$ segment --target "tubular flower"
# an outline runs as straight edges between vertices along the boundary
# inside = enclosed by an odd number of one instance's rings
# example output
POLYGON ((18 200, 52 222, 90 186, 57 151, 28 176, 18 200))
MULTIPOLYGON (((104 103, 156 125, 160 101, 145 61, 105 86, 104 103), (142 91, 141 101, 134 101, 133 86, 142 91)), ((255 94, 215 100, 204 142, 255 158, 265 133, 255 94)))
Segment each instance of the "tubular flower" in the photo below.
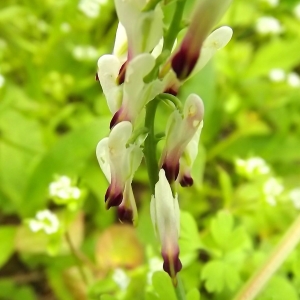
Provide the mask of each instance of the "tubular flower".
POLYGON ((155 59, 152 55, 148 53, 144 53, 137 56, 132 60, 128 64, 126 72, 125 79, 123 86, 123 93, 122 104, 119 110, 115 113, 111 122, 111 127, 120 122, 125 120, 130 121, 134 123, 136 119, 141 112, 145 105, 156 96, 162 92, 163 88, 163 83, 158 79, 155 80, 149 83, 145 83, 143 79, 153 68, 155 64, 155 59))
POLYGON ((159 180, 155 186, 155 195, 151 197, 150 209, 151 217, 155 232, 159 238, 162 248, 161 252, 164 261, 163 268, 171 277, 175 285, 176 283, 176 274, 181 270, 182 266, 179 256, 179 251, 178 240, 180 232, 180 213, 177 194, 173 197, 172 191, 163 169, 161 169, 159 173, 159 180))
POLYGON ((184 107, 183 116, 176 109, 170 116, 167 124, 166 131, 166 141, 164 149, 162 154, 161 161, 161 167, 165 170, 167 178, 171 184, 177 178, 179 171, 179 161, 182 155, 188 144, 192 139, 196 133, 203 119, 204 112, 204 108, 203 103, 200 97, 195 94, 191 94, 186 100, 184 107))
POLYGON ((203 126, 203 121, 202 121, 199 126, 196 132, 191 140, 188 144, 181 158, 180 159, 180 165, 179 180, 180 184, 184 187, 191 186, 193 185, 193 179, 191 176, 191 170, 198 153, 198 147, 201 133, 203 126))
POLYGON ((171 61, 172 68, 176 74, 179 80, 184 80, 190 75, 194 68, 199 58, 202 54, 201 53, 204 42, 212 28, 214 24, 216 24, 225 12, 229 6, 232 0, 205 0, 203 1, 199 1, 199 3, 196 7, 193 17, 187 32, 179 48, 172 58, 171 61))
POLYGON ((130 60, 137 55, 146 52, 152 51, 154 47, 158 44, 163 34, 163 15, 161 7, 157 5, 154 10, 150 10, 146 11, 143 10, 147 4, 147 0, 115 0, 115 4, 118 17, 120 21, 125 28, 128 42, 128 60, 130 60))
POLYGON ((106 206, 108 209, 112 206, 118 206, 121 204, 124 197, 123 193, 127 184, 131 184, 132 179, 134 174, 141 162, 143 154, 141 149, 138 145, 134 144, 127 145, 129 139, 132 133, 132 123, 125 121, 116 125, 111 131, 109 137, 102 139, 97 146, 96 153, 98 161, 103 172, 110 183, 105 196, 106 206))

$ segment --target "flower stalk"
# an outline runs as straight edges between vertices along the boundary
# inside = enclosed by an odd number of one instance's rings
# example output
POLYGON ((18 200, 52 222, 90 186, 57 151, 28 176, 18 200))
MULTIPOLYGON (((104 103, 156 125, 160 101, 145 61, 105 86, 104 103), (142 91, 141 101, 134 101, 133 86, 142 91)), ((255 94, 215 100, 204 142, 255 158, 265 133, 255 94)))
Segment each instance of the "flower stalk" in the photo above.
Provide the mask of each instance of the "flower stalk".
POLYGON ((235 297, 234 300, 251 300, 255 298, 262 290, 266 284, 298 244, 300 240, 300 214, 297 218, 288 229, 280 241, 266 261, 248 281, 242 288, 235 297))

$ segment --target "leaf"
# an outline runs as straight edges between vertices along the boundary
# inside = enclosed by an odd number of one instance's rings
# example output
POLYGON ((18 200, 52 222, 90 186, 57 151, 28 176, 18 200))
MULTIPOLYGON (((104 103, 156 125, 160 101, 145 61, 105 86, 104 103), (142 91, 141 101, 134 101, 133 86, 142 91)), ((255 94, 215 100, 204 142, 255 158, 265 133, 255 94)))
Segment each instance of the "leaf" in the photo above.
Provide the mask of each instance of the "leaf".
POLYGON ((231 177, 229 175, 223 168, 219 167, 218 168, 219 178, 219 182, 221 189, 223 198, 225 205, 223 206, 228 207, 229 207, 233 197, 233 190, 231 181, 231 177))
POLYGON ((272 42, 267 44, 259 49, 256 53, 248 71, 246 76, 256 76, 268 74, 272 68, 281 68, 285 70, 289 70, 295 66, 300 62, 300 40, 294 39, 296 40, 276 40, 272 42))
POLYGON ((146 294, 145 299, 148 300, 159 300, 159 298, 155 293, 151 291, 147 291, 146 294))
POLYGON ((2 226, 0 229, 0 267, 2 267, 6 262, 12 254, 14 251, 14 242, 16 230, 16 228, 12 226, 2 226))
POLYGON ((174 289, 171 279, 168 274, 162 271, 157 271, 159 272, 155 272, 152 278, 153 288, 154 286, 155 291, 159 296, 161 300, 166 300, 164 299, 172 300, 176 300, 177 298, 174 289))
POLYGON ((181 211, 180 214, 180 246, 181 252, 183 255, 186 251, 188 253, 195 250, 199 249, 201 245, 199 234, 196 221, 195 220, 191 214, 187 212, 181 211))
POLYGON ((85 126, 81 127, 66 135, 44 156, 31 175, 27 188, 25 192, 24 199, 31 199, 23 208, 21 213, 25 216, 32 214, 40 207, 44 204, 47 194, 47 188, 50 182, 52 181, 55 174, 65 174, 76 175, 86 164, 89 158, 95 155, 95 151, 97 143, 108 131, 107 127, 109 122, 108 118, 102 118, 101 120, 95 121, 85 126))
POLYGON ((278 276, 274 276, 270 281, 267 286, 266 288, 262 293, 257 299, 258 300, 280 300, 284 299, 293 300, 298 300, 299 298, 297 292, 292 284, 285 278, 278 276))
POLYGON ((221 292, 223 289, 225 284, 224 275, 224 263, 220 261, 214 260, 216 261, 211 261, 206 264, 202 270, 201 279, 205 281, 205 285, 206 289, 210 292, 221 292))
POLYGON ((191 290, 187 293, 186 300, 200 300, 200 291, 199 293, 198 289, 195 288, 191 290))
POLYGON ((220 246, 225 248, 228 244, 229 239, 231 235, 233 228, 233 218, 231 214, 227 211, 220 211, 217 215, 217 217, 212 220, 210 228, 211 230, 212 235, 216 243, 220 246))
POLYGON ((100 300, 116 300, 118 299, 110 295, 101 295, 100 298, 100 300))

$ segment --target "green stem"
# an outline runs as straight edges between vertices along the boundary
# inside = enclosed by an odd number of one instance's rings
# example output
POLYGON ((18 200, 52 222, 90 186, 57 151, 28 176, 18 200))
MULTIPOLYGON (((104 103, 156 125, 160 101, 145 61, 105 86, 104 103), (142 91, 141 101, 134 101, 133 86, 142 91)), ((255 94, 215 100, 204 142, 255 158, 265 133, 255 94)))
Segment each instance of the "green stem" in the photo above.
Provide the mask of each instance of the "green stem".
POLYGON ((177 37, 177 35, 181 28, 181 22, 183 14, 185 4, 186 0, 179 0, 176 2, 176 6, 172 21, 169 28, 167 33, 164 38, 164 42, 163 51, 167 50, 171 51, 173 47, 175 41, 177 37))
POLYGON ((88 286, 88 280, 84 272, 82 262, 78 255, 77 256, 77 252, 71 240, 70 234, 67 231, 65 234, 66 241, 70 249, 71 253, 73 256, 76 262, 79 273, 84 283, 88 286))
POLYGON ((176 295, 178 300, 184 300, 186 299, 183 285, 180 277, 178 273, 177 275, 177 286, 175 288, 176 295))
POLYGON ((157 145, 155 137, 154 128, 154 123, 157 106, 159 102, 156 97, 146 105, 146 109, 145 126, 148 130, 148 134, 144 144, 144 152, 147 168, 149 180, 150 185, 151 193, 154 194, 155 185, 158 180, 158 164, 156 154, 156 145, 157 145))
POLYGON ((288 256, 294 249, 300 241, 300 214, 292 225, 288 229, 282 239, 276 247, 273 252, 266 261, 249 280, 242 288, 234 299, 235 300, 251 300, 255 298, 263 288, 277 270, 282 264, 288 256))
POLYGON ((182 112, 182 104, 181 102, 177 97, 167 93, 163 93, 159 95, 159 98, 162 100, 167 100, 171 101, 180 112, 182 112))

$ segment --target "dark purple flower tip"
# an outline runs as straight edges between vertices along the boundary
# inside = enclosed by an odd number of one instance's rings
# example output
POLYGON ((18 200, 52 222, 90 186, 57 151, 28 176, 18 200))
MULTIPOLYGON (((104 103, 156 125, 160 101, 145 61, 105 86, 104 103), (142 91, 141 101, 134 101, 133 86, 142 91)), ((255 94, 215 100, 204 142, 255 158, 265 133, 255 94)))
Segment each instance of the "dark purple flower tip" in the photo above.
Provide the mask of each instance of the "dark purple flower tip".
POLYGON ((165 170, 165 174, 167 179, 170 184, 174 182, 177 178, 179 173, 179 164, 178 162, 174 164, 169 164, 168 162, 164 162, 164 163, 161 168, 165 170))
POLYGON ((175 278, 177 273, 182 269, 182 264, 179 258, 179 251, 177 251, 171 256, 166 253, 162 253, 163 261, 164 259, 163 267, 164 271, 168 273, 169 274, 171 278, 175 278))
POLYGON ((117 194, 112 191, 111 185, 110 185, 106 192, 105 196, 106 208, 108 209, 113 206, 119 206, 121 203, 123 199, 123 195, 122 192, 118 193, 117 194))
POLYGON ((123 121, 131 121, 126 114, 126 112, 124 112, 124 107, 121 107, 113 116, 110 123, 110 128, 111 130, 114 126, 123 121))
POLYGON ((117 81, 120 86, 123 82, 124 84, 126 72, 127 66, 127 61, 121 66, 117 80, 117 81))
POLYGON ((98 81, 99 81, 99 77, 97 72, 95 75, 95 80, 98 81))
POLYGON ((119 123, 120 110, 118 110, 113 116, 110 123, 110 129, 111 129, 118 123, 119 123))
POLYGON ((180 180, 180 185, 183 187, 189 187, 193 185, 193 178, 189 175, 183 175, 181 179, 180 180))
POLYGON ((133 224, 133 213, 132 209, 128 208, 127 208, 124 206, 119 206, 118 209, 118 216, 119 220, 123 223, 126 223, 133 224))
POLYGON ((172 94, 170 95, 177 96, 178 92, 177 88, 176 90, 173 86, 168 88, 163 92, 165 93, 172 94))
POLYGON ((189 49, 189 45, 184 40, 179 50, 173 57, 171 63, 172 68, 176 74, 177 78, 180 80, 185 80, 190 74, 194 68, 198 60, 199 56, 200 53, 190 53, 189 49))

